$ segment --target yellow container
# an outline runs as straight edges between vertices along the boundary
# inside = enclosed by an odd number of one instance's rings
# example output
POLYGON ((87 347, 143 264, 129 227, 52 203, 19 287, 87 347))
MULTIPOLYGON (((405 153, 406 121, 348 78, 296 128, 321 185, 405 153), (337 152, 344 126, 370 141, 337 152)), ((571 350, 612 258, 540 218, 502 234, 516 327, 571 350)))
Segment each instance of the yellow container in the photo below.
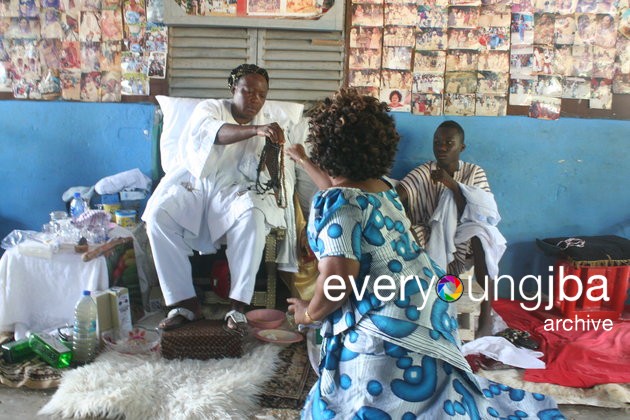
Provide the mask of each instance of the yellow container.
POLYGON ((115 220, 116 212, 118 210, 122 207, 120 203, 114 203, 112 204, 103 204, 103 210, 111 214, 113 220, 115 220))
POLYGON ((115 213, 116 218, 116 222, 119 226, 126 227, 134 227, 136 224, 136 210, 116 210, 115 213))

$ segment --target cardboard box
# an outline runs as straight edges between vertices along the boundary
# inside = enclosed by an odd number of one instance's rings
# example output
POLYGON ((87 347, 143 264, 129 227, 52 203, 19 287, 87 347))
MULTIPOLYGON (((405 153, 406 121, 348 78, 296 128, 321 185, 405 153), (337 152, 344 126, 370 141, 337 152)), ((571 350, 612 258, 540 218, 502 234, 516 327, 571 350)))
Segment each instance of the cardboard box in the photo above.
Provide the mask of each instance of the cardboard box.
POLYGON ((111 314, 114 331, 114 335, 116 339, 119 339, 127 336, 132 329, 132 323, 130 299, 128 289, 124 287, 112 287, 107 290, 111 297, 111 314))
POLYGON ((100 291, 94 292, 93 297, 97 306, 97 334, 103 344, 103 333, 113 334, 114 326, 112 319, 112 296, 107 289, 104 291, 100 291))
POLYGON ((149 298, 149 312, 154 312, 159 311, 166 307, 163 296, 161 290, 159 286, 153 286, 150 291, 149 298))

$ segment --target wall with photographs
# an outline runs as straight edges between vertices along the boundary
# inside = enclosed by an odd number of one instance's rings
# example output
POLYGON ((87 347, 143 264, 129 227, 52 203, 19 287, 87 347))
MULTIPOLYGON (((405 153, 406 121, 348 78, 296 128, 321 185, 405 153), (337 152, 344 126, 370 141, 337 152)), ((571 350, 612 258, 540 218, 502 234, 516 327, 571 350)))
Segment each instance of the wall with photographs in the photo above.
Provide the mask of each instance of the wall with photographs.
POLYGON ((72 186, 91 186, 104 177, 137 167, 148 176, 154 178, 152 150, 153 126, 155 106, 150 104, 89 103, 58 101, 24 101, 6 100, 0 102, 0 125, 2 132, 0 139, 0 188, 3 194, 0 203, 0 238, 4 238, 13 229, 40 230, 42 225, 49 220, 49 212, 63 208, 62 193, 72 186))
MULTIPOLYGON (((467 148, 461 158, 481 165, 486 171, 502 217, 499 227, 509 244, 500 266, 501 272, 519 279, 528 274, 547 276, 549 259, 544 257, 535 244, 535 238, 581 235, 623 234, 618 225, 626 223, 625 237, 630 233, 630 195, 627 190, 630 168, 627 162, 627 153, 619 152, 628 150, 629 121, 564 118, 551 122, 516 116, 498 118, 478 117, 453 117, 465 130, 467 148)), ((433 159, 432 138, 435 129, 446 117, 419 117, 406 113, 394 113, 397 127, 402 137, 392 175, 399 180, 417 165, 433 159)))
POLYGON ((59 99, 89 102, 120 102, 123 95, 150 95, 150 79, 164 79, 166 73, 167 29, 162 23, 162 0, 106 0, 0 0, 0 98, 51 100, 59 99))
POLYGON ((353 0, 350 9, 349 66, 348 83, 389 103, 393 112, 409 112, 420 115, 457 115, 502 116, 508 114, 523 114, 542 119, 557 119, 561 114, 630 119, 628 94, 630 90, 630 10, 626 0, 419 0, 353 0))

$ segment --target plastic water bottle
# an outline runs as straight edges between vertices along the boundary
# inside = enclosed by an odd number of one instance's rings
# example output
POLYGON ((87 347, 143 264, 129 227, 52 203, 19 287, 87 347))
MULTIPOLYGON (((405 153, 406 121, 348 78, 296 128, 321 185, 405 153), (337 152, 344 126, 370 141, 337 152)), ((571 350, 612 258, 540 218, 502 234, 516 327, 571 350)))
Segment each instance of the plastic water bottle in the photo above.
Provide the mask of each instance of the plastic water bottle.
POLYGON ((96 331, 97 311, 96 303, 92 298, 89 290, 85 290, 75 307, 74 325, 72 343, 73 361, 77 364, 84 364, 92 361, 95 357, 98 343, 98 339, 96 331))
POLYGON ((80 196, 82 195, 78 192, 75 192, 72 200, 70 204, 70 213, 73 220, 75 220, 83 213, 89 208, 89 205, 85 199, 80 196))

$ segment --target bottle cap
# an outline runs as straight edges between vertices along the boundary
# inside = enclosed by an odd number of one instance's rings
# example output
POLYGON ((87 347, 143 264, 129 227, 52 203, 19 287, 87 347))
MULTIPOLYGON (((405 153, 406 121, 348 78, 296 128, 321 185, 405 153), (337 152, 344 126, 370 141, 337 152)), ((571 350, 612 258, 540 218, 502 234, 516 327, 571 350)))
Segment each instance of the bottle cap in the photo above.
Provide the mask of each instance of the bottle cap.
POLYGON ((83 292, 83 296, 90 296, 91 294, 92 293, 88 290, 84 290, 83 292))

